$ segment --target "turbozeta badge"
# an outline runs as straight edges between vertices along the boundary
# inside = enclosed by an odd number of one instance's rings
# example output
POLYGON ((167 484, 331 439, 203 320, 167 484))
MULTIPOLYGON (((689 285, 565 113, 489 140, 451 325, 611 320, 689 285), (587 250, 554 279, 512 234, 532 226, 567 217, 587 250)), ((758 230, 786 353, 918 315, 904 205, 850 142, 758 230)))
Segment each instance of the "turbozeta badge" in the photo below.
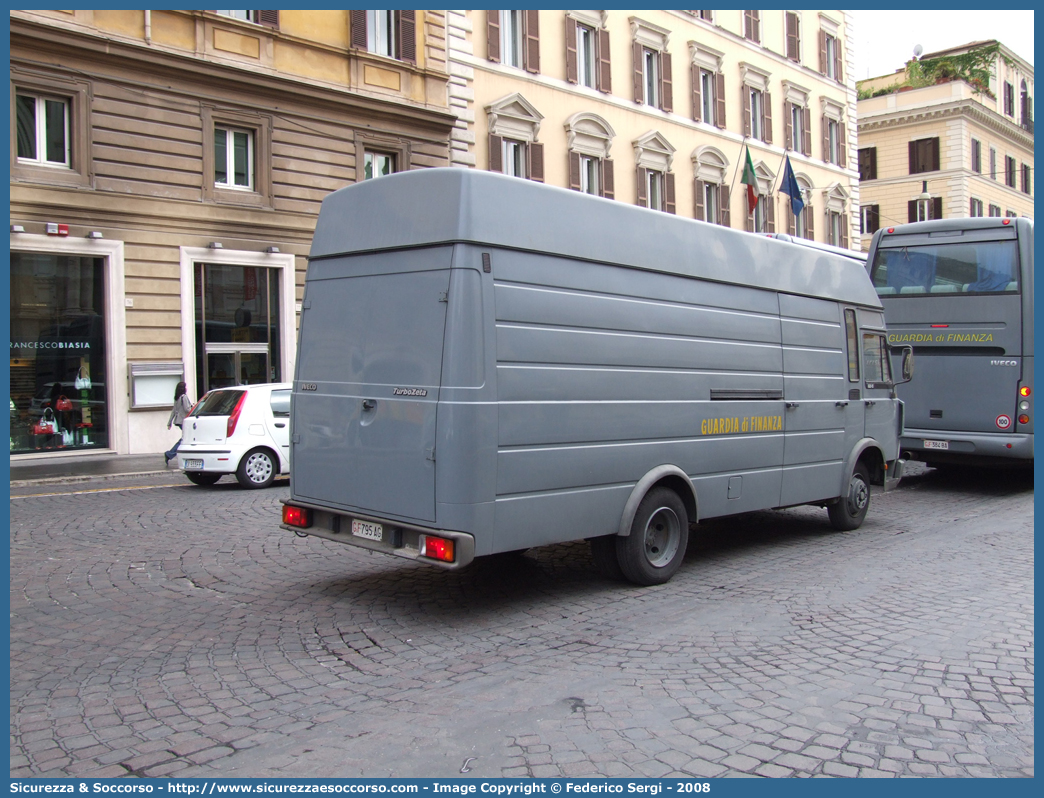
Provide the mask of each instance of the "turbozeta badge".
POLYGON ((418 388, 395 388, 393 391, 393 395, 400 396, 410 396, 427 397, 427 390, 418 388))

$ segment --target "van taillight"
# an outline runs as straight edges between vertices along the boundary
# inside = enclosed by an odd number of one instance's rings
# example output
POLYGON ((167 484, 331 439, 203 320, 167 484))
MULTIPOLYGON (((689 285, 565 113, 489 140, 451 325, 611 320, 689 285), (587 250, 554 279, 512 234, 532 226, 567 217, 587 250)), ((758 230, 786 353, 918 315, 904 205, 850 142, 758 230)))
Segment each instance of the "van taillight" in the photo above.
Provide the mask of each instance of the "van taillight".
POLYGON ((437 537, 430 535, 422 535, 420 538, 420 552, 421 556, 436 560, 447 562, 453 562, 455 558, 455 548, 453 540, 437 537))
POLYGON ((311 526, 311 513, 309 509, 286 504, 284 504, 282 513, 283 523, 293 527, 306 528, 311 526))
POLYGON ((235 430, 247 394, 244 390, 241 395, 227 422, 227 426, 226 437, 231 437, 235 430))

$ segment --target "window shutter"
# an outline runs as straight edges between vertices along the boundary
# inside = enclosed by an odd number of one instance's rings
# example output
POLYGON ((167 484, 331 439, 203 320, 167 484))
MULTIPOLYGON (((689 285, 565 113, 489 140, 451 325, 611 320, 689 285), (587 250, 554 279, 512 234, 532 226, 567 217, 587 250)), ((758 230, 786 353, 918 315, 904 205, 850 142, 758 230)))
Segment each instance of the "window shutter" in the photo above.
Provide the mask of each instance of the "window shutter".
POLYGON ((718 72, 715 77, 716 86, 715 95, 715 115, 714 124, 719 128, 724 129, 726 125, 725 79, 724 73, 718 72))
POLYGON ((633 79, 634 101, 640 104, 644 102, 643 71, 643 49, 640 43, 634 42, 632 47, 633 53, 633 79))
POLYGON ((829 131, 829 120, 825 115, 821 117, 823 136, 823 160, 828 163, 831 162, 829 131))
POLYGON ((918 173, 918 166, 916 142, 912 141, 908 141, 908 158, 909 174, 914 174, 918 173))
POLYGON ((705 181, 699 179, 695 179, 694 184, 694 218, 698 220, 706 220, 705 195, 705 181))
POLYGON ((702 112, 701 103, 700 69, 694 64, 690 65, 692 112, 692 119, 697 122, 702 121, 701 116, 702 112))
POLYGON ((880 227, 880 214, 879 205, 872 205, 871 207, 870 216, 871 228, 870 232, 876 232, 880 227))
POLYGON ((744 10, 744 36, 747 40, 752 39, 752 20, 751 16, 752 12, 749 10, 744 10))
POLYGON ((786 12, 786 54, 788 59, 796 62, 800 60, 799 47, 799 19, 796 13, 790 12, 786 12))
POLYGON ((610 44, 610 38, 608 30, 598 30, 598 45, 597 50, 599 67, 597 81, 597 89, 602 92, 607 93, 611 92, 610 44))
POLYGON ((764 197, 765 205, 765 220, 766 228, 765 232, 770 233, 775 233, 775 198, 771 194, 764 197))
POLYGON ((601 160, 601 178, 602 197, 610 199, 615 199, 613 161, 607 158, 601 160))
POLYGON ((731 199, 731 192, 728 186, 722 183, 719 189, 721 208, 720 214, 721 218, 720 224, 727 227, 731 227, 731 209, 730 205, 731 199))
POLYGON ((758 10, 751 11, 753 26, 753 40, 759 44, 761 40, 760 33, 760 11, 758 10))
MULTIPOLYGON (((491 11, 486 11, 487 17, 487 59, 498 64, 501 60, 500 43, 500 10, 491 11)), ((357 12, 353 11, 352 14, 360 13, 365 15, 365 12, 357 12)))
POLYGON ((578 63, 577 40, 578 33, 576 20, 568 16, 565 18, 566 30, 566 81, 574 84, 578 83, 578 63))
POLYGON ((847 131, 846 130, 846 126, 842 123, 838 121, 838 166, 846 169, 846 151, 845 140, 847 131))
POLYGON ((751 98, 750 94, 751 90, 745 83, 741 87, 742 94, 743 122, 743 136, 748 138, 751 134, 751 98))
POLYGON ((942 196, 932 197, 932 201, 930 217, 932 219, 943 219, 943 203, 942 196))
POLYGON ((665 205, 664 210, 670 214, 676 214, 675 174, 671 172, 667 172, 664 176, 665 190, 665 205))
POLYGON ((529 179, 538 182, 544 182, 544 148, 543 143, 531 142, 528 146, 529 179))
POLYGON ((803 139, 802 146, 802 154, 811 158, 812 147, 811 120, 811 111, 808 106, 803 109, 803 126, 802 135, 803 139))
POLYGON ((792 145, 794 136, 793 127, 793 104, 785 100, 784 105, 784 150, 792 149, 792 145))
POLYGON ((908 222, 912 223, 917 221, 917 200, 908 200, 908 222))
POLYGON ((573 190, 580 190, 581 186, 580 169, 580 154, 576 152, 569 152, 568 157, 568 172, 569 188, 573 190))
POLYGON ((877 151, 875 146, 870 149, 870 175, 869 179, 877 179, 877 151))
POLYGON ((762 123, 763 133, 762 140, 767 144, 772 144, 772 110, 771 112, 772 101, 771 94, 767 91, 762 94, 762 107, 763 111, 762 118, 762 123))
POLYGON ((350 47, 365 50, 367 47, 366 10, 349 10, 350 28, 350 47))
POLYGON ((929 145, 930 151, 931 171, 938 171, 940 168, 940 139, 938 138, 931 139, 929 145))
POLYGON ((642 207, 647 207, 648 203, 647 190, 647 177, 645 168, 639 167, 637 170, 637 204, 642 207))
POLYGON ((807 240, 814 240, 814 214, 810 205, 806 205, 802 212, 805 216, 805 219, 807 231, 807 240))
POLYGON ((496 172, 503 172, 503 154, 502 145, 503 141, 502 137, 496 135, 490 134, 488 138, 489 146, 489 171, 496 172))
POLYGON ((843 83, 843 59, 840 39, 835 39, 834 60, 835 78, 838 83, 843 83))
POLYGON ((820 66, 820 74, 827 75, 827 62, 828 58, 827 49, 827 35, 824 30, 820 29, 819 34, 820 66))
POLYGON ((534 73, 539 73, 540 69, 539 30, 539 10, 525 10, 525 48, 524 67, 527 72, 534 73))
POLYGON ((787 233, 791 235, 796 235, 797 225, 797 218, 794 214, 789 202, 786 202, 787 233))
POLYGON ((849 235, 850 219, 848 214, 843 213, 839 214, 840 240, 840 247, 846 250, 849 246, 849 235))
POLYGON ((260 10, 258 13, 258 22, 262 25, 273 28, 279 28, 279 10, 260 10))
MULTIPOLYGON (((744 230, 748 232, 755 232, 755 221, 754 212, 751 211, 746 214, 745 222, 744 226, 744 230)), ((761 202, 762 197, 758 197, 758 202, 761 202)))
POLYGON ((399 26, 400 60, 413 64, 417 63, 416 48, 416 10, 400 10, 399 15, 399 26))
POLYGON ((670 53, 664 51, 659 54, 661 69, 660 89, 661 109, 669 113, 673 111, 673 100, 672 63, 670 53))

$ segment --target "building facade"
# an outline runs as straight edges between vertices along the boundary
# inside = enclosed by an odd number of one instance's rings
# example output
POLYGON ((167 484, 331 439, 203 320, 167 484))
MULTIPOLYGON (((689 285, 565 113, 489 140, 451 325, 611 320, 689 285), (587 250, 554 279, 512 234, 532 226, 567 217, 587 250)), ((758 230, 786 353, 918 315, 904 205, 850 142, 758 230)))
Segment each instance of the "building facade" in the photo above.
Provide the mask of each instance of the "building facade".
POLYGON ((509 11, 448 11, 451 107, 457 115, 450 156, 456 165, 493 170, 740 229, 788 232, 844 247, 857 243, 858 182, 853 157, 856 135, 851 33, 844 11, 509 11), (795 219, 788 197, 778 192, 787 155, 804 194, 805 208, 795 219), (750 214, 741 178, 749 146, 760 198, 750 214))
POLYGON ((860 230, 863 250, 868 250, 872 233, 879 227, 931 218, 957 218, 975 216, 1033 216, 1033 67, 1001 44, 991 40, 921 56, 920 63, 929 67, 950 64, 926 86, 911 78, 919 72, 910 65, 892 75, 859 82, 857 164, 860 174, 860 230), (983 55, 989 75, 960 74, 960 67, 976 50, 983 55))
POLYGON ((328 193, 359 180, 401 170, 449 165, 454 115, 449 110, 445 11, 118 11, 10 11, 11 139, 11 457, 160 452, 170 447, 177 432, 165 429, 176 383, 184 379, 192 399, 216 386, 292 379, 305 260, 321 201, 328 193))

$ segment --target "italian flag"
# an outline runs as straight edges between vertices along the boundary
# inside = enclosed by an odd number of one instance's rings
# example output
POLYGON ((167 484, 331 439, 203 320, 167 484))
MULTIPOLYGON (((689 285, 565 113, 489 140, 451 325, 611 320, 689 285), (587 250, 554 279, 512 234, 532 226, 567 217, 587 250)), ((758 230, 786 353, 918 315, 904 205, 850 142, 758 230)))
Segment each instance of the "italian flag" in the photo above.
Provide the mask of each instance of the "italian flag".
POLYGON ((741 179, 741 183, 746 184, 747 188, 748 213, 753 212, 758 202, 757 180, 748 146, 746 149, 745 164, 741 179))

